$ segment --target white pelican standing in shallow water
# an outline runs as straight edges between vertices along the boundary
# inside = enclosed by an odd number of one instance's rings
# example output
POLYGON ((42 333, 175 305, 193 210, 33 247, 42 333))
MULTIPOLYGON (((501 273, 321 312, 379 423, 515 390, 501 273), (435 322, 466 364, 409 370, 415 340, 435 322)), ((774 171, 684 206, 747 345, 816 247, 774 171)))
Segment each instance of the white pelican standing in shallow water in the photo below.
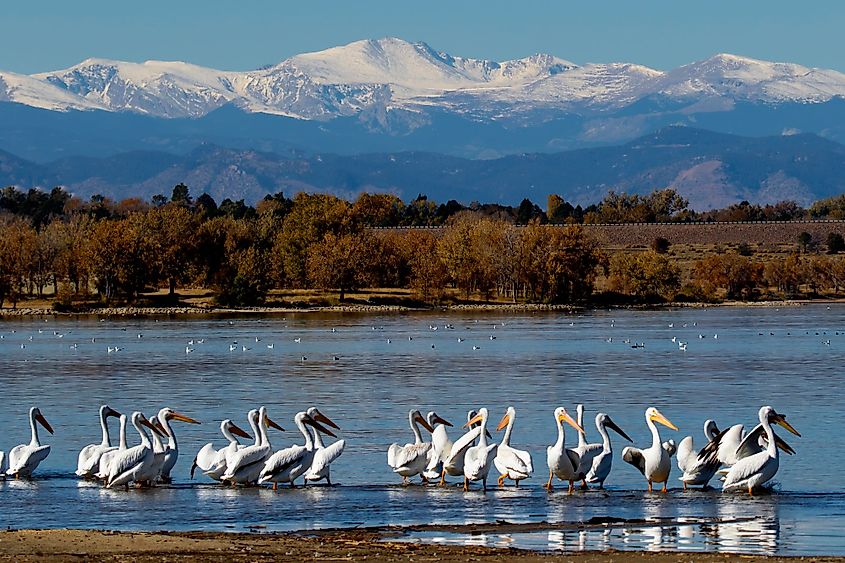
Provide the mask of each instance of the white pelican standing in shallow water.
MULTIPOLYGON (((677 464, 683 475, 678 479, 683 482, 684 490, 689 486, 701 486, 706 487, 711 478, 715 475, 721 465, 720 461, 712 456, 708 458, 695 449, 693 436, 686 436, 679 442, 677 450, 677 464)), ((704 433, 707 443, 713 442, 720 433, 716 424, 711 418, 704 422, 704 433)))
POLYGON ((447 426, 451 427, 453 425, 438 415, 433 410, 426 414, 426 419, 430 426, 434 428, 431 441, 432 447, 429 451, 429 460, 423 475, 426 479, 431 480, 440 478, 442 474, 443 464, 443 459, 451 449, 452 443, 448 436, 446 428, 447 426))
MULTIPOLYGON (((396 443, 391 444, 387 453, 387 462, 394 472, 403 477, 403 484, 408 484, 408 478, 423 472, 428 462, 428 453, 432 446, 431 442, 423 442, 418 424, 423 426, 429 433, 434 430, 422 416, 419 410, 410 410, 408 415, 409 423, 415 439, 414 443, 408 443, 402 446, 396 443)), ((423 482, 427 481, 423 476, 423 482)))
POLYGON ((284 429, 268 417, 266 407, 262 406, 258 411, 257 435, 259 440, 257 444, 239 449, 227 457, 226 461, 227 467, 226 471, 221 477, 222 482, 247 485, 257 483, 265 462, 273 453, 267 433, 267 428, 272 427, 283 432, 284 429))
POLYGON ((174 420, 194 424, 200 424, 200 422, 175 411, 168 407, 165 407, 160 410, 157 416, 158 420, 168 439, 168 443, 164 449, 164 462, 161 468, 161 480, 166 483, 171 482, 170 474, 178 458, 178 445, 175 434, 170 424, 170 420, 174 420))
POLYGON ((333 437, 337 437, 334 433, 319 422, 322 421, 331 426, 336 427, 334 422, 314 408, 316 416, 312 417, 307 411, 301 411, 295 415, 294 420, 295 424, 302 434, 305 441, 305 445, 294 445, 276 452, 267 459, 259 476, 258 483, 273 483, 273 489, 276 490, 279 483, 290 483, 291 488, 295 488, 295 480, 309 470, 315 454, 315 447, 311 435, 305 425, 311 426, 318 431, 333 437))
POLYGON ((578 472, 584 481, 591 484, 598 483, 600 489, 603 488, 604 483, 608 477, 612 467, 613 450, 607 430, 609 428, 630 442, 632 442, 631 438, 605 413, 597 413, 595 420, 597 429, 602 439, 602 443, 588 444, 584 455, 581 459, 578 472))
POLYGON ((253 438, 229 419, 221 421, 220 430, 228 442, 227 446, 216 450, 213 443, 207 443, 197 454, 190 469, 190 478, 193 479, 195 471, 198 468, 207 476, 219 482, 221 476, 225 473, 226 467, 226 455, 230 452, 234 453, 238 450, 240 445, 237 436, 247 439, 253 438))
POLYGON ((579 477, 577 472, 580 462, 580 458, 574 450, 565 448, 565 433, 563 422, 565 422, 574 428, 580 433, 584 432, 583 428, 569 415, 563 407, 557 407, 554 412, 554 417, 558 432, 558 436, 555 444, 547 448, 547 464, 549 468, 549 480, 543 487, 550 491, 553 489, 553 478, 556 477, 569 483, 568 490, 571 494, 574 489, 574 481, 579 477))
POLYGON ((37 424, 41 425, 52 435, 53 430, 38 408, 32 407, 29 412, 29 418, 31 430, 31 443, 15 446, 9 453, 9 467, 6 472, 8 476, 13 476, 17 479, 22 478, 29 478, 37 467, 49 454, 51 449, 49 445, 41 445, 38 434, 37 424))
POLYGON ((128 417, 122 413, 119 418, 119 444, 116 449, 104 452, 101 457, 99 463, 99 470, 95 477, 100 480, 105 481, 110 473, 110 465, 115 456, 120 452, 127 449, 126 429, 128 417))
POLYGON ((144 427, 156 432, 155 428, 141 412, 135 411, 130 418, 141 439, 141 444, 121 451, 116 454, 109 465, 109 474, 106 479, 105 485, 108 489, 122 486, 127 487, 131 481, 139 483, 151 480, 150 469, 154 461, 154 454, 150 440, 144 427))
MULTIPOLYGON (((315 448, 314 456, 310 467, 304 476, 304 480, 308 483, 325 479, 328 485, 331 486, 330 464, 336 460, 343 453, 345 446, 345 439, 338 440, 328 446, 324 446, 322 441, 321 434, 315 427, 311 426, 311 430, 315 448)), ((314 419, 319 412, 315 407, 311 407, 307 412, 314 419)))
POLYGON ((506 478, 514 481, 517 488, 519 485, 519 481, 528 478, 533 472, 533 466, 530 452, 513 448, 510 444, 511 435, 516 416, 514 407, 510 405, 497 427, 497 431, 501 431, 504 427, 505 432, 501 442, 498 446, 494 464, 500 474, 497 486, 502 487, 506 478))
MULTIPOLYGON (((757 453, 741 458, 727 473, 723 486, 723 491, 747 490, 750 496, 754 489, 764 484, 774 477, 779 467, 779 450, 771 423, 780 425, 795 435, 800 437, 800 433, 796 430, 785 420, 785 416, 778 413, 770 406, 763 406, 759 412, 759 419, 768 441, 766 449, 757 453)), ((759 438, 750 432, 738 449, 740 454, 746 441, 758 443, 759 438)))
MULTIPOLYGON (((445 479, 446 475, 459 477, 463 477, 464 473, 464 466, 466 451, 473 446, 480 433, 480 425, 477 423, 469 423, 475 418, 477 413, 474 409, 467 412, 467 424, 471 427, 466 433, 453 443, 444 445, 442 459, 442 471, 439 486, 447 486, 445 479)), ((488 438, 492 437, 488 433, 488 438)))
POLYGON ((108 421, 109 416, 118 418, 122 415, 107 405, 102 405, 99 410, 99 417, 102 434, 102 439, 100 444, 90 444, 84 447, 80 452, 78 456, 78 466, 76 471, 76 475, 87 479, 94 478, 99 471, 100 464, 100 460, 103 454, 109 451, 114 451, 118 448, 112 446, 109 432, 108 421))
POLYGON ((468 492, 470 481, 482 481, 482 490, 486 492, 486 480, 496 455, 498 447, 496 443, 488 444, 486 428, 488 417, 488 410, 482 407, 474 418, 467 422, 465 426, 469 427, 475 423, 480 423, 479 444, 471 447, 466 452, 464 462, 464 483, 463 490, 468 492))
POLYGON ((679 429, 654 407, 649 407, 645 412, 645 418, 652 435, 652 445, 644 450, 631 446, 624 448, 622 454, 623 460, 637 468, 645 477, 648 482, 648 491, 652 492, 654 483, 663 483, 662 492, 667 492, 667 484, 671 468, 671 456, 675 449, 674 442, 670 441, 665 445, 661 442, 658 430, 655 424, 657 422, 675 431, 679 429))

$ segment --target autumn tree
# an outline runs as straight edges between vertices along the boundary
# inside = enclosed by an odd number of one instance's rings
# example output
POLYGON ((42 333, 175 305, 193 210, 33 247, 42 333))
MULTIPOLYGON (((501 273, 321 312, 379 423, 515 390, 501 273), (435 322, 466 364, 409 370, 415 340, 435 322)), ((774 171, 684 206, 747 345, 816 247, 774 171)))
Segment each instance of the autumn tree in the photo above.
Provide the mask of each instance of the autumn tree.
POLYGON ((713 296, 717 290, 724 290, 728 298, 749 298, 762 283, 764 278, 764 265, 738 253, 731 252, 722 254, 714 254, 696 262, 693 269, 693 278, 697 286, 701 288, 706 294, 713 296))
POLYGON ((804 278, 803 259, 797 254, 792 254, 783 258, 776 258, 766 264, 765 271, 765 278, 769 285, 776 287, 777 290, 789 295, 797 293, 804 278))
POLYGON ((474 232, 477 223, 481 217, 471 212, 465 212, 452 217, 437 242, 437 249, 438 255, 455 287, 462 291, 467 300, 473 288, 476 277, 478 262, 473 252, 474 232))
POLYGON ((416 296, 427 302, 437 302, 441 300, 444 294, 444 289, 448 279, 448 274, 445 266, 439 257, 437 237, 429 231, 421 230, 412 230, 405 233, 401 239, 402 249, 410 268, 409 285, 416 296))
POLYGON ((667 299, 671 298, 680 287, 680 271, 666 256, 651 250, 637 254, 619 253, 612 257, 609 268, 609 285, 615 290, 641 297, 653 297, 658 296, 667 299))
POLYGON ((191 265, 196 258, 197 250, 197 230, 198 226, 195 216, 184 206, 171 203, 147 211, 143 216, 142 227, 154 259, 157 277, 167 282, 170 296, 174 295, 178 283, 185 283, 189 278, 191 265))
POLYGON ((373 227, 390 227, 399 225, 404 207, 403 202, 397 197, 391 194, 379 194, 361 193, 350 210, 357 224, 373 227))
POLYGON ((339 301, 344 301, 347 292, 353 291, 365 286, 372 280, 372 271, 370 260, 374 257, 368 252, 373 243, 372 237, 365 230, 341 235, 336 235, 330 232, 325 235, 322 241, 312 245, 309 249, 307 264, 309 281, 316 287, 324 289, 337 289, 339 293, 339 301))
POLYGON ((22 297, 26 286, 27 277, 37 246, 37 234, 27 221, 19 218, 4 220, 0 219, 0 308, 7 299, 11 301, 15 308, 22 297))

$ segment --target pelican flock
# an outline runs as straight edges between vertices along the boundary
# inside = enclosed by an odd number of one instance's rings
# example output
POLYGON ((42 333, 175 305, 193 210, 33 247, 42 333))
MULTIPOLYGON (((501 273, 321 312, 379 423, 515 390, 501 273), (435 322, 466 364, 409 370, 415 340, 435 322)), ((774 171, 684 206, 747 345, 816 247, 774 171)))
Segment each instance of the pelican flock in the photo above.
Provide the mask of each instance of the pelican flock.
MULTIPOLYGON (((774 432, 777 425, 800 437, 800 433, 770 405, 758 410, 758 423, 748 433, 740 423, 720 431, 714 420, 704 421, 705 446, 696 450, 693 436, 685 436, 676 447, 674 440, 662 440, 657 424, 677 432, 678 428, 654 406, 645 410, 646 425, 651 435, 651 445, 643 448, 628 446, 621 451, 623 460, 636 468, 646 479, 650 493, 655 483, 662 485, 661 492, 666 493, 672 467, 671 457, 676 454, 684 490, 691 486, 707 486, 714 477, 721 476, 723 490, 754 493, 773 479, 779 468, 781 451, 794 455, 795 450, 774 432)), ((300 477, 308 485, 324 480, 331 487, 331 465, 346 450, 344 438, 325 445, 324 436, 335 438, 340 426, 314 406, 297 413, 293 418, 303 442, 274 451, 267 430, 285 430, 270 419, 266 406, 247 412, 251 435, 230 419, 221 420, 219 429, 226 441, 218 450, 212 442, 204 445, 194 457, 189 476, 194 479, 196 470, 225 486, 251 486, 286 483, 292 488, 300 477), (254 442, 242 445, 238 438, 254 442)), ((388 465, 408 486, 410 478, 419 475, 424 485, 439 478, 439 485, 446 485, 447 476, 462 477, 465 492, 477 481, 485 492, 490 469, 496 467, 499 488, 511 480, 517 488, 521 482, 532 477, 534 469, 530 451, 512 446, 517 410, 509 405, 495 431, 505 431, 497 444, 488 431, 489 410, 485 407, 468 411, 463 434, 453 441, 447 433, 452 424, 432 410, 424 417, 419 409, 410 409, 407 416, 414 442, 390 445, 387 451, 388 465), (423 430, 430 434, 430 442, 423 438, 423 430)), ((100 480, 107 489, 146 487, 170 483, 180 453, 171 420, 200 425, 199 421, 165 406, 150 419, 137 410, 128 417, 105 404, 99 408, 100 441, 83 446, 78 453, 76 476, 86 480, 100 480), (119 445, 113 446, 108 419, 119 418, 119 445), (128 423, 137 431, 138 443, 130 446, 127 434, 128 423)), ((584 405, 576 405, 577 420, 573 419, 562 405, 552 412, 557 440, 546 448, 546 460, 549 476, 543 487, 552 492, 555 477, 567 483, 570 495, 579 480, 585 489, 592 483, 603 489, 611 471, 614 452, 608 429, 630 442, 631 438, 605 412, 596 413, 595 426, 602 441, 588 444, 583 424, 584 405), (567 447, 565 428, 568 424, 577 432, 578 440, 574 447, 567 447)), ((53 435, 53 429, 37 406, 29 409, 30 442, 13 447, 7 455, 0 451, 0 477, 30 480, 38 466, 50 454, 50 445, 41 444, 39 426, 53 435)))

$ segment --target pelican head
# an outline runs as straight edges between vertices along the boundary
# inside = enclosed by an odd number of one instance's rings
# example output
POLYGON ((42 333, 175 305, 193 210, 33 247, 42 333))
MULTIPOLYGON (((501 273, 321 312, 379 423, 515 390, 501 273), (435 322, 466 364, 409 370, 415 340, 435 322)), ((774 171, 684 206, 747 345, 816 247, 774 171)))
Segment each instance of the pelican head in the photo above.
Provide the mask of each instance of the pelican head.
POLYGON ((710 419, 707 419, 704 424, 704 432, 705 436, 707 436, 709 440, 713 440, 719 434, 719 430, 714 420, 710 419))
POLYGON ((503 417, 497 426, 496 430, 500 431, 508 426, 507 425, 515 418, 515 410, 513 406, 509 406, 506 411, 503 417))
POLYGON ((422 415, 419 410, 412 410, 409 414, 410 419, 414 422, 418 423, 424 427, 428 432, 432 432, 435 430, 422 415))
POLYGON ((121 413, 113 409, 107 405, 102 405, 100 409, 102 417, 106 419, 110 417, 120 418, 121 413))
POLYGON ((252 437, 246 432, 229 419, 227 419, 221 422, 221 430, 227 430, 234 435, 247 439, 252 439, 252 437))
POLYGON ((325 427, 316 420, 310 415, 306 412, 301 412, 296 415, 296 418, 302 421, 302 423, 310 425, 318 431, 329 436, 336 437, 336 435, 329 429, 325 427))
POLYGON ((596 425, 605 427, 613 430, 622 437, 630 442, 634 442, 611 418, 610 416, 605 413, 598 413, 596 416, 596 425))
POLYGON ((307 410, 307 414, 313 419, 318 422, 325 424, 335 429, 340 429, 340 427, 325 415, 318 410, 317 407, 312 406, 307 410))
POLYGON ((649 407, 645 412, 646 420, 650 422, 656 422, 661 424, 673 430, 678 431, 678 427, 676 426, 663 415, 657 408, 653 407, 649 407))
POLYGON ((786 420, 786 415, 781 414, 776 412, 774 408, 770 406, 763 406, 759 412, 759 418, 761 422, 768 420, 768 422, 776 424, 781 426, 796 436, 801 437, 801 434, 790 425, 786 420))
POLYGON ((442 424, 446 426, 452 427, 453 425, 449 422, 438 415, 433 411, 427 413, 426 419, 430 426, 434 427, 435 424, 442 424))
POLYGON ((583 434, 585 433, 584 429, 570 416, 564 407, 557 407, 554 412, 554 416, 557 424, 565 422, 570 425, 580 433, 583 434))
POLYGON ((137 426, 139 424, 144 426, 150 429, 161 436, 165 436, 166 434, 158 429, 143 413, 137 411, 132 414, 131 420, 133 424, 137 426))
POLYGON ((265 427, 271 427, 281 431, 285 431, 282 427, 269 418, 266 407, 262 406, 258 410, 259 421, 263 418, 265 427))
POLYGON ((42 426, 51 434, 54 434, 54 431, 51 426, 41 413, 40 409, 36 407, 32 407, 30 410, 30 416, 42 426))
POLYGON ((194 419, 175 411, 169 407, 165 407, 159 411, 158 417, 167 420, 174 420, 194 424, 201 424, 200 422, 194 419))
POLYGON ((463 427, 472 428, 474 424, 481 423, 487 420, 488 416, 488 409, 483 407, 477 411, 476 415, 465 424, 463 427))

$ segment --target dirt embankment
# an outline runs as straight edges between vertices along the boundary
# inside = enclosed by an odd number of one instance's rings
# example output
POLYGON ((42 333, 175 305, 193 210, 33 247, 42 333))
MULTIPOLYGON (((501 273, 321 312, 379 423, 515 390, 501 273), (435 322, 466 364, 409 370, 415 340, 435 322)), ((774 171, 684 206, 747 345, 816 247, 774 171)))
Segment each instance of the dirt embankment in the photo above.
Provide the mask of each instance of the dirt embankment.
MULTIPOLYGON (((292 534, 275 535, 195 532, 189 533, 123 533, 75 530, 23 530, 0 532, 0 561, 31 562, 67 562, 92 561, 131 562, 188 561, 207 562, 322 561, 427 562, 458 563, 476 561, 529 563, 551 561, 572 561, 578 563, 606 563, 628 561, 647 563, 694 562, 706 563, 736 561, 740 556, 729 554, 616 552, 546 553, 482 547, 430 545, 384 541, 381 534, 365 531, 340 531, 316 535, 292 534)), ((743 561, 795 561, 791 558, 753 556, 741 556, 743 561)), ((825 563, 841 563, 845 559, 820 557, 811 560, 825 563)))

